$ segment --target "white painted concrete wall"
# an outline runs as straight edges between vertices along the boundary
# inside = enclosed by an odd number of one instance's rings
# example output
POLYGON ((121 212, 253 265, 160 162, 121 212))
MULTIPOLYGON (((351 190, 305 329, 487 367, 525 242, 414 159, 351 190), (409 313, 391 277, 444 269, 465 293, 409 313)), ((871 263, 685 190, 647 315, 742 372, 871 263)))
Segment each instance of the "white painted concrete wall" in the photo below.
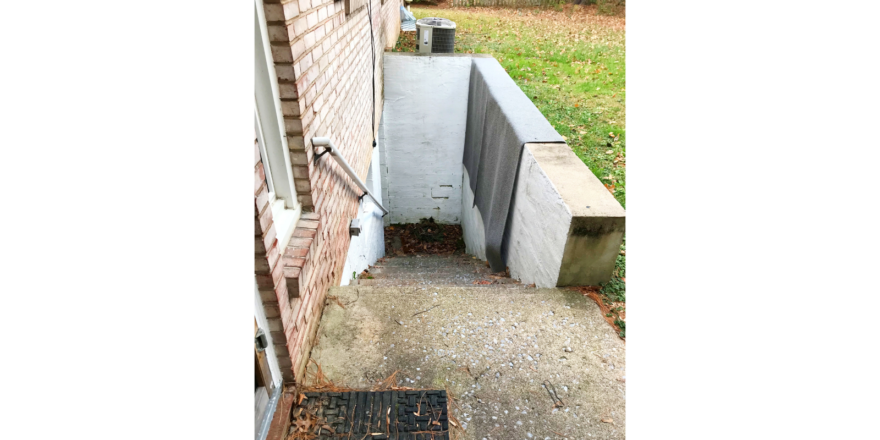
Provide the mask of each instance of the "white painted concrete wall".
POLYGON ((469 174, 462 163, 462 217, 461 224, 467 253, 486 261, 485 244, 485 230, 484 225, 480 211, 474 204, 474 194, 470 187, 469 174))
MULTIPOLYGON (((526 284, 535 283, 537 287, 556 287, 572 217, 563 200, 526 145, 523 151, 506 231, 512 239, 508 240, 507 263, 512 277, 526 284)), ((463 167, 462 199, 462 228, 467 252, 485 261, 485 230, 479 209, 473 205, 474 195, 470 188, 467 171, 463 167)))
MULTIPOLYGON (((351 237, 351 240, 342 275, 341 285, 345 286, 351 283, 353 273, 359 273, 385 255, 383 213, 369 197, 365 197, 360 203, 358 216, 361 226, 361 232, 359 236, 351 237)), ((379 156, 380 158, 382 145, 380 141, 375 149, 374 148, 368 175, 365 184, 384 206, 379 156)))
POLYGON ((385 69, 384 89, 385 99, 380 137, 385 146, 381 160, 383 196, 390 213, 385 219, 385 224, 418 222, 422 218, 433 217, 438 223, 459 224, 462 216, 461 205, 462 162, 466 124, 468 93, 472 56, 397 54, 385 53, 384 57, 385 69))
POLYGON ((255 294, 254 313, 258 326, 267 336, 269 343, 266 349, 266 356, 273 382, 279 387, 282 382, 282 377, 280 367, 275 353, 271 335, 271 331, 276 329, 270 329, 262 304, 257 284, 255 279, 255 294))
POLYGON ((523 150, 505 235, 510 237, 506 251, 508 265, 512 277, 526 284, 535 283, 537 287, 556 287, 572 219, 572 215, 559 193, 526 144, 523 150))

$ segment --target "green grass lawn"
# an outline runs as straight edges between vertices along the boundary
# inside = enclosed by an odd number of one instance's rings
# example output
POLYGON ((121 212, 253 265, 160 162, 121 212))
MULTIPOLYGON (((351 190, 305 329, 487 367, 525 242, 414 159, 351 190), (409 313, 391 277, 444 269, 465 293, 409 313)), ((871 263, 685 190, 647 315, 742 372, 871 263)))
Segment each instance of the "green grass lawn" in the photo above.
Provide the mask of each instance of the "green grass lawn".
MULTIPOLYGON (((625 18, 618 16, 597 15, 595 7, 585 8, 568 4, 563 10, 532 8, 525 9, 505 8, 411 8, 416 18, 439 16, 456 22, 456 52, 492 54, 561 135, 576 154, 602 182, 622 205, 626 206, 625 164, 626 160, 625 89, 625 18)), ((613 303, 625 303, 625 244, 623 244, 614 277, 603 289, 603 296, 613 303)), ((402 33, 394 50, 412 52, 415 46, 414 32, 402 33)))

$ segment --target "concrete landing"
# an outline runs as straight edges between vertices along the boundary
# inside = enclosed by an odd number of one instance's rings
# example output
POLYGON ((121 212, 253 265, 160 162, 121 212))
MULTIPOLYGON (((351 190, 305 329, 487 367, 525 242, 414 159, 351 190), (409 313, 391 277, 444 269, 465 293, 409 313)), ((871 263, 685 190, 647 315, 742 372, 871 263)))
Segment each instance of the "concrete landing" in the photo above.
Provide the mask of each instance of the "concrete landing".
POLYGON ((417 388, 447 388, 457 400, 449 411, 466 429, 463 439, 625 439, 625 359, 624 344, 606 323, 598 307, 578 293, 559 289, 513 289, 498 287, 419 286, 383 287, 347 286, 332 288, 328 294, 338 297, 344 308, 331 299, 327 301, 320 324, 318 340, 310 355, 336 385, 366 390, 398 370, 398 386, 417 388), (554 402, 543 385, 548 380, 565 405, 554 409, 554 402))

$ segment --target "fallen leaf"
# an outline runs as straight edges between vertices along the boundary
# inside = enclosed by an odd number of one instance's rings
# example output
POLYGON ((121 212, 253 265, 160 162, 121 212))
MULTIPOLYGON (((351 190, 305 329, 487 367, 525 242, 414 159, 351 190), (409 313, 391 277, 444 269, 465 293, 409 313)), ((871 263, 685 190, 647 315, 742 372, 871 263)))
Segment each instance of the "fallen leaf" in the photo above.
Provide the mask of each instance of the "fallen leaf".
POLYGON ((579 106, 579 104, 577 103, 573 106, 576 108, 580 107, 579 106))
POLYGON ((613 150, 608 150, 607 149, 606 154, 613 154, 613 150))
POLYGON ((605 423, 609 423, 614 424, 614 423, 613 419, 609 418, 604 418, 600 420, 605 423))

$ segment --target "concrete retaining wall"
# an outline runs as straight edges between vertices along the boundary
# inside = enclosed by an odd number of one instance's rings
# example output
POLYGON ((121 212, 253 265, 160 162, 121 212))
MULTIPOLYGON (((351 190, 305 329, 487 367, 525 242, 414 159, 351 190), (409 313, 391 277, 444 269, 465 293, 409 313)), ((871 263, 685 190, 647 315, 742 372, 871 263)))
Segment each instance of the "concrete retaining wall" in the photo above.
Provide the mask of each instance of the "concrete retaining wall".
MULTIPOLYGON (((526 144, 521 159, 506 231, 504 252, 512 277, 524 283, 544 287, 579 285, 599 285, 610 280, 625 228, 625 211, 601 183, 566 144, 526 144)), ((485 260, 485 235, 481 214, 473 204, 473 194, 470 189, 467 172, 463 171, 462 226, 468 253, 485 260)))
POLYGON ((463 177, 462 184, 462 218, 461 222, 466 249, 467 253, 486 261, 485 244, 485 232, 484 225, 480 211, 474 204, 474 194, 470 187, 469 175, 463 164, 461 164, 463 177))
POLYGON ((440 54, 429 56, 407 53, 385 53, 385 101, 379 138, 385 147, 381 158, 383 197, 391 214, 385 217, 385 224, 418 222, 422 218, 433 217, 438 223, 457 224, 461 223, 461 163, 463 154, 470 72, 473 57, 453 54, 440 54))
MULTIPOLYGON (((468 253, 485 260, 485 230, 479 210, 474 206, 467 173, 462 164, 471 63, 473 58, 481 55, 437 54, 429 56, 403 53, 385 53, 385 103, 379 130, 380 153, 379 157, 383 205, 390 211, 383 224, 418 222, 422 218, 432 217, 440 223, 461 224, 468 253)), ((521 159, 507 229, 508 246, 504 251, 512 276, 527 284, 535 283, 539 287, 575 285, 597 285, 610 280, 624 231, 625 213, 621 206, 566 144, 526 144, 521 159)))
MULTIPOLYGON (((520 280, 526 284, 534 283, 539 287, 556 287, 562 263, 564 247, 567 239, 571 221, 571 214, 562 198, 558 193, 551 180, 543 170, 527 144, 522 153, 505 235, 507 246, 503 251, 512 277, 520 280)), ((556 144, 568 148, 565 144, 556 144)))

